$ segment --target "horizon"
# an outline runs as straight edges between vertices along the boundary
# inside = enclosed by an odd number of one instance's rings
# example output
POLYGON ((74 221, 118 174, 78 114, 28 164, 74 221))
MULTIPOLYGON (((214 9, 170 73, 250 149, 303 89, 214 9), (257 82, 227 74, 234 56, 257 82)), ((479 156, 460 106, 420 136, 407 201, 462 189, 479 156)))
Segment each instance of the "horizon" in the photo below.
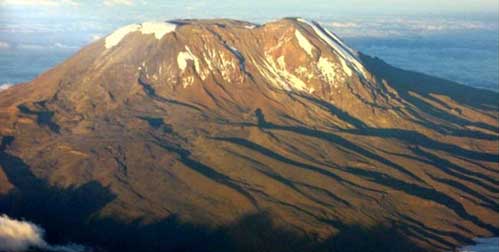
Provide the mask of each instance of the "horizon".
POLYGON ((444 0, 437 3, 428 0, 406 3, 400 0, 387 0, 374 2, 367 0, 360 0, 344 2, 336 1, 313 0, 303 4, 298 1, 254 1, 250 3, 235 1, 215 1, 211 0, 199 1, 184 1, 180 3, 175 1, 114 0, 95 1, 54 0, 0 0, 0 22, 2 30, 10 28, 19 32, 27 25, 33 25, 32 29, 61 28, 58 22, 64 22, 71 25, 64 32, 73 31, 97 30, 108 32, 121 25, 152 20, 197 19, 227 18, 260 23, 274 19, 286 17, 301 17, 319 20, 327 17, 336 21, 347 21, 358 18, 366 19, 403 17, 409 19, 458 20, 464 22, 472 22, 478 20, 489 20, 493 22, 498 20, 499 6, 498 1, 488 0, 471 1, 465 0, 452 1, 444 0), (15 27, 8 27, 12 23, 15 27))
POLYGON ((0 69, 0 84, 8 85, 28 81, 49 68, 62 61, 81 48, 125 25, 150 21, 164 21, 178 19, 205 19, 224 18, 240 20, 261 24, 272 20, 295 16, 315 20, 334 32, 356 49, 408 70, 414 70, 495 91, 499 91, 499 63, 497 58, 499 39, 498 2, 489 0, 475 1, 439 1, 438 5, 427 1, 415 3, 405 3, 396 0, 377 2, 358 0, 355 5, 349 3, 318 1, 310 1, 306 4, 294 2, 282 5, 283 1, 259 1, 249 4, 224 1, 215 4, 211 1, 188 1, 180 3, 149 1, 117 0, 97 1, 47 0, 35 1, 31 0, 1 0, 0 5, 0 55, 6 56, 0 69), (421 45, 432 45, 432 48, 412 53, 414 62, 407 60, 407 56, 401 56, 408 50, 413 50, 417 47, 401 48, 409 46, 408 40, 421 45), (442 65, 433 68, 423 63, 428 60, 436 61, 442 65), (458 55, 462 52, 461 47, 466 47, 468 52, 464 57, 458 55), (441 50, 455 50, 452 54, 441 55, 441 50), (19 68, 29 62, 34 66, 30 69, 19 68), (458 71, 451 70, 458 67, 466 70, 464 76, 458 71), (396 55, 393 50, 399 50, 396 55), (404 4, 393 5, 397 2, 404 4))

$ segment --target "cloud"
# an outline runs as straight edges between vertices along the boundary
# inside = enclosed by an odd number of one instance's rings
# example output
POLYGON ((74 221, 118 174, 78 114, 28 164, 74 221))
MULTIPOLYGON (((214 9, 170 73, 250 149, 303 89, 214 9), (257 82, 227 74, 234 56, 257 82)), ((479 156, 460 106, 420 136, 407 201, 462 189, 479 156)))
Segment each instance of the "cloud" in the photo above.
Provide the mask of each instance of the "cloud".
POLYGON ((28 222, 11 219, 7 215, 2 215, 0 218, 0 251, 25 251, 31 247, 44 248, 49 245, 43 240, 43 236, 44 232, 40 227, 32 223, 28 222))
POLYGON ((57 6, 66 5, 77 6, 80 4, 76 1, 72 0, 0 0, 0 5, 11 5, 32 6, 44 6, 48 7, 53 6, 57 6))
MULTIPOLYGON (((12 86, 14 85, 11 83, 2 83, 4 84, 0 84, 0 92, 6 90, 12 86)), ((0 246, 0 252, 1 250, 1 244, 0 246)), ((0 237, 1 237, 1 233, 0 233, 0 237)), ((1 242, 1 238, 0 239, 1 242)), ((1 232, 1 229, 0 231, 1 232)))
POLYGON ((82 252, 87 249, 83 246, 75 244, 61 245, 51 245, 46 242, 43 237, 45 232, 44 229, 37 225, 28 221, 12 219, 6 215, 0 215, 0 251, 19 252, 26 251, 32 248, 57 252, 82 252))
POLYGON ((90 41, 93 42, 98 40, 102 38, 102 35, 98 34, 92 34, 90 37, 90 41))
POLYGON ((132 0, 105 0, 103 3, 104 5, 109 6, 114 6, 121 5, 132 6, 134 4, 132 0))
POLYGON ((57 42, 58 43, 54 43, 51 47, 51 48, 66 49, 76 49, 80 48, 79 46, 69 45, 57 42))
POLYGON ((455 32, 476 30, 493 31, 497 31, 497 24, 481 20, 466 20, 451 18, 411 18, 389 17, 377 17, 376 19, 368 18, 354 18, 349 20, 322 22, 324 26, 331 28, 335 32, 344 37, 388 37, 407 36, 414 35, 421 36, 438 33, 455 32))
POLYGON ((359 26, 360 25, 354 22, 334 22, 330 23, 331 28, 332 27, 341 28, 354 28, 359 26))
POLYGON ((10 48, 10 44, 6 42, 0 41, 0 49, 6 49, 10 48))
POLYGON ((79 45, 70 45, 58 42, 52 44, 42 43, 37 44, 27 43, 22 43, 15 45, 16 50, 17 49, 26 50, 41 50, 52 49, 69 50, 73 50, 81 48, 81 46, 79 45))

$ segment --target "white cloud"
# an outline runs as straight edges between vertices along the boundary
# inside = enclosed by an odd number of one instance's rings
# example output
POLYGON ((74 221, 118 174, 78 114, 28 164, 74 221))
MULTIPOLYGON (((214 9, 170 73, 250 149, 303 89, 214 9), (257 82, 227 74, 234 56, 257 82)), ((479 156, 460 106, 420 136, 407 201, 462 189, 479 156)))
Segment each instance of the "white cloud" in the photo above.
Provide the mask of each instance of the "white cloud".
POLYGON ((24 251, 32 247, 44 248, 49 245, 43 240, 44 231, 38 226, 30 222, 22 221, 11 219, 7 215, 2 215, 0 218, 0 251, 24 251))
MULTIPOLYGON (((14 85, 11 83, 2 83, 4 84, 0 84, 0 92, 6 90, 14 85)), ((1 233, 0 234, 0 242, 1 240, 1 233)), ((0 246, 0 252, 1 250, 1 244, 0 246)), ((1 232, 1 229, 0 231, 1 232)))
POLYGON ((58 42, 56 42, 52 44, 36 44, 26 43, 22 43, 15 45, 16 49, 29 50, 38 50, 53 49, 57 49, 72 50, 81 48, 81 46, 77 45, 70 45, 58 42))
POLYGON ((57 42, 58 43, 54 43, 51 47, 51 48, 68 49, 76 49, 80 48, 80 47, 72 45, 69 45, 57 42))
POLYGON ((80 4, 76 1, 72 0, 0 0, 0 5, 11 5, 32 6, 57 6, 66 5, 77 6, 80 4))
POLYGON ((17 47, 18 49, 33 50, 40 50, 48 48, 49 47, 41 45, 35 44, 18 44, 17 47))
POLYGON ((465 20, 457 19, 435 18, 417 18, 379 17, 374 20, 370 18, 364 19, 358 18, 350 20, 327 22, 323 22, 324 25, 330 28, 337 33, 344 37, 389 37, 415 35, 424 35, 447 32, 477 30, 487 30, 492 31, 497 30, 497 24, 478 20, 465 20))
POLYGON ((333 22, 329 25, 332 27, 343 28, 354 28, 359 26, 360 25, 354 22, 333 22))
POLYGON ((37 225, 28 221, 12 219, 6 215, 0 215, 0 251, 21 252, 33 248, 58 252, 82 252, 87 249, 83 246, 74 244, 64 245, 51 245, 46 242, 43 237, 45 232, 44 229, 37 225))
POLYGON ((132 0, 105 0, 103 3, 104 5, 109 6, 114 6, 121 5, 132 6, 134 4, 132 0))
POLYGON ((6 42, 0 41, 0 49, 6 49, 10 48, 10 44, 6 42))
POLYGON ((98 34, 92 34, 90 37, 90 41, 91 41, 93 42, 98 40, 102 38, 102 35, 98 34))

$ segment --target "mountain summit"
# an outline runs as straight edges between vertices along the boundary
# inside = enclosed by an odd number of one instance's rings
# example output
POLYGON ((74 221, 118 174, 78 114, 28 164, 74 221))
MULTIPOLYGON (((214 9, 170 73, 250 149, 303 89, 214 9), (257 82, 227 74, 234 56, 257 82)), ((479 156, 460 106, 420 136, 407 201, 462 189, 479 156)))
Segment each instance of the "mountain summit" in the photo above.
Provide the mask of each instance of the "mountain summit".
POLYGON ((150 22, 126 26, 87 46, 66 61, 29 82, 0 91, 0 211, 45 225, 51 240, 89 243, 105 250, 156 251, 198 250, 281 251, 328 251, 337 247, 342 251, 356 251, 376 247, 383 251, 438 251, 449 250, 478 236, 499 234, 499 140, 497 94, 418 73, 398 69, 352 49, 334 34, 315 22, 302 19, 288 18, 260 25, 232 20, 175 20, 167 22, 150 22))

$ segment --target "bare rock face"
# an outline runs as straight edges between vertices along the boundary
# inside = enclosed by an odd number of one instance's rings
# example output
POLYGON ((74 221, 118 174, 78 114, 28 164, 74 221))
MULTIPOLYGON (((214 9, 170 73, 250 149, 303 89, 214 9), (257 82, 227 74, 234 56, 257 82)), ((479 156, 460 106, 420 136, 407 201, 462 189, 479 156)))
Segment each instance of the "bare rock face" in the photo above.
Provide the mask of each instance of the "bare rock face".
POLYGON ((497 235, 499 231, 499 175, 498 106, 496 93, 471 88, 433 77, 398 69, 351 49, 334 34, 314 22, 300 19, 284 19, 262 25, 230 20, 182 20, 126 26, 81 50, 68 60, 30 82, 0 92, 0 211, 43 223, 54 240, 78 240, 110 250, 186 250, 210 245, 217 236, 216 249, 264 251, 272 246, 273 251, 319 251, 344 246, 342 252, 377 246, 384 251, 446 251, 477 236, 497 235))

